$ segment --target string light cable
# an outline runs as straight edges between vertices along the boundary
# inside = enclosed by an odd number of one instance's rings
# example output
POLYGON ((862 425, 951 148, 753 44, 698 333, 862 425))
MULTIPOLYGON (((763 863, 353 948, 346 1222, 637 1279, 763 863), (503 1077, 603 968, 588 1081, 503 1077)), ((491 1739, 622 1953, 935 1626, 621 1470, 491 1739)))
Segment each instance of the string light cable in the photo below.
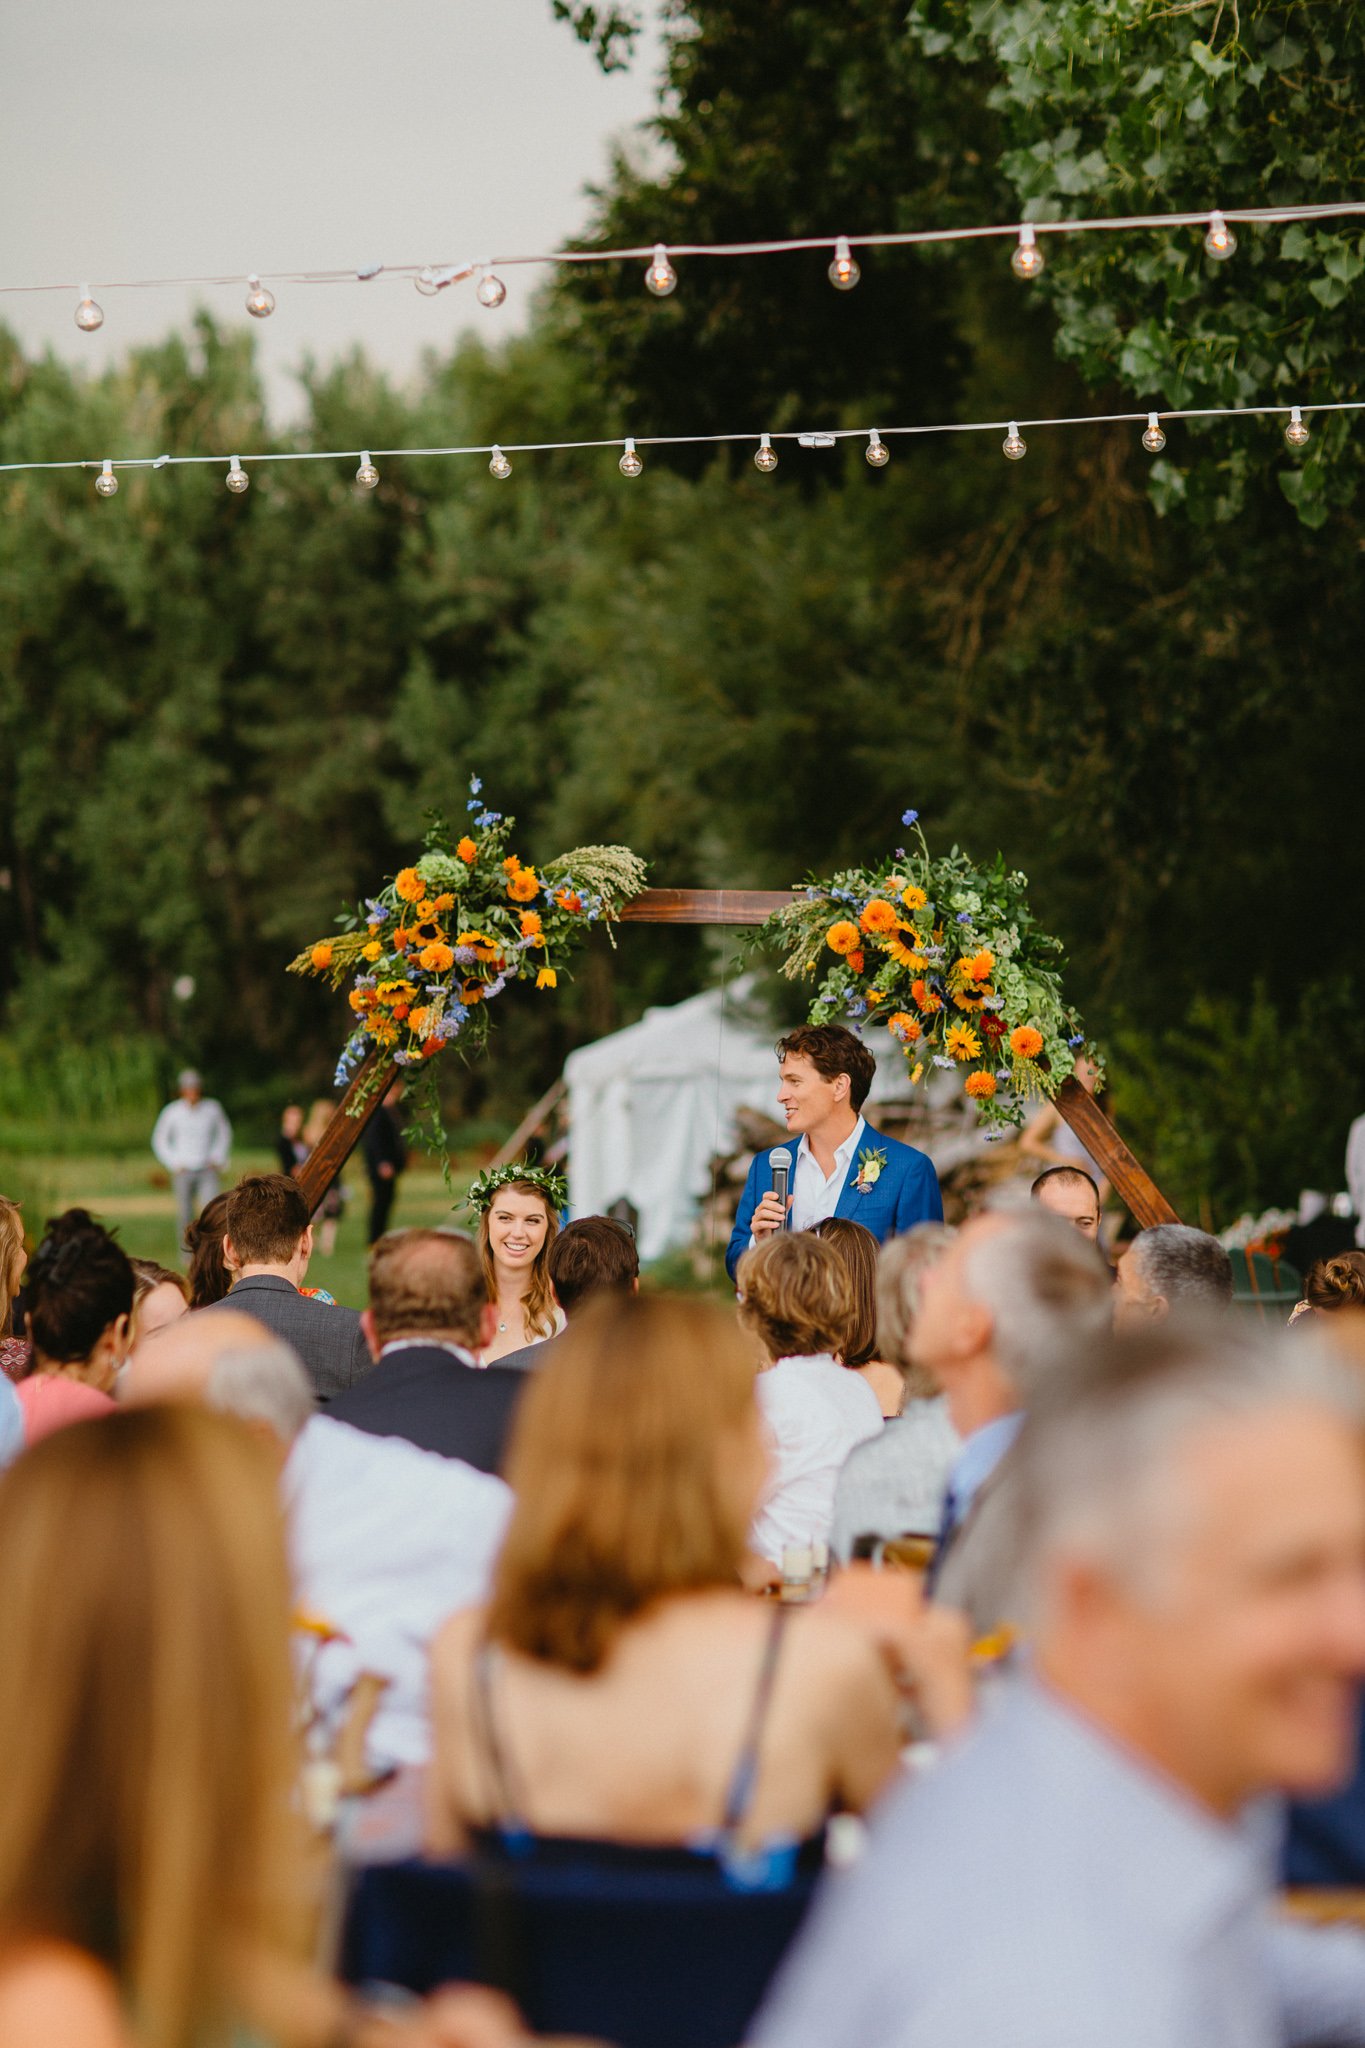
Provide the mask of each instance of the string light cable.
POLYGON ((493 477, 505 480, 512 472, 511 456, 621 449, 619 469, 626 478, 638 478, 645 466, 640 449, 694 446, 754 445, 754 466, 767 475, 779 465, 775 441, 813 450, 833 449, 842 441, 863 442, 866 461, 879 469, 890 460, 888 441, 947 435, 1003 432, 1002 453, 1013 462, 1028 453, 1022 431, 1136 424, 1142 426, 1141 445, 1154 456, 1167 445, 1161 422, 1236 419, 1285 418, 1284 441, 1297 452, 1311 439, 1307 415, 1365 412, 1365 399, 1347 399, 1304 406, 1288 403, 1134 411, 1044 418, 943 422, 905 426, 646 436, 617 436, 586 440, 339 450, 283 450, 246 454, 191 454, 14 461, 0 464, 0 474, 95 469, 97 493, 110 498, 118 491, 117 472, 175 467, 226 467, 226 487, 237 495, 249 489, 251 467, 294 462, 360 462, 354 478, 358 491, 373 492, 380 480, 378 461, 483 456, 493 477))
MULTIPOLYGON (((1010 265, 1020 279, 1035 280, 1046 267, 1046 238, 1100 232, 1144 233, 1201 228, 1206 255, 1218 262, 1230 258, 1237 249, 1236 227, 1349 220, 1365 215, 1365 201, 1255 206, 1105 218, 1047 220, 721 243, 656 243, 628 247, 511 254, 444 265, 370 262, 354 267, 105 280, 98 289, 107 292, 195 287, 246 286, 245 309, 254 319, 266 319, 276 310, 276 287, 408 281, 429 298, 474 276, 478 303, 492 309, 505 302, 508 288, 497 272, 527 266, 568 266, 646 261, 643 283, 656 298, 672 295, 679 281, 672 259, 721 259, 772 256, 805 252, 829 252, 828 278, 838 291, 853 290, 862 274, 853 250, 934 246, 1003 238, 1014 242, 1010 265)), ((76 293, 75 322, 84 332, 97 332, 106 317, 89 283, 0 284, 0 295, 76 293)))

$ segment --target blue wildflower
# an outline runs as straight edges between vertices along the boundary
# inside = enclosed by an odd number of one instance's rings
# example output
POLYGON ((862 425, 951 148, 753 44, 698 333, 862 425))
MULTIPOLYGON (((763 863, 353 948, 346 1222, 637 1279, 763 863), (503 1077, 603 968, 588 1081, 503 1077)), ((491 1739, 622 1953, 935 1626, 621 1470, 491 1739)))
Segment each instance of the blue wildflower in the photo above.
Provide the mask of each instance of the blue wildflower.
POLYGON ((908 858, 907 852, 904 847, 899 847, 895 849, 895 858, 902 861, 908 858))
POLYGON ((846 1009, 848 1017, 857 1018, 862 1016, 866 1013, 868 1006, 866 1000, 859 998, 854 998, 848 1002, 846 1009))
POLYGON ((467 803, 466 808, 468 812, 475 812, 481 809, 481 800, 478 798, 471 798, 467 803))
POLYGON ((935 1067, 950 1070, 954 1067, 954 1061, 949 1057, 935 1054, 932 1062, 935 1067))
POLYGON ((1069 1038, 1067 1042, 1070 1049, 1076 1050, 1084 1046, 1085 1039, 1083 1034, 1078 1034, 1069 1038))
POLYGON ((377 899, 366 899, 366 909, 367 921, 381 923, 387 920, 390 915, 389 909, 377 899))
POLYGON ((497 824, 501 821, 502 814, 489 810, 480 811, 475 823, 481 828, 487 828, 497 824))
POLYGON ((918 821, 919 815, 918 811, 914 809, 908 809, 903 813, 901 823, 906 826, 912 826, 918 821))
POLYGON ((462 946, 458 945, 453 949, 455 962, 463 967, 467 967, 475 963, 477 956, 474 948, 467 945, 462 946))
POLYGON ((972 914, 965 911, 957 914, 955 921, 960 925, 970 925, 973 921, 972 914))
POLYGON ((485 991, 485 999, 490 1001, 502 992, 506 985, 506 979, 505 975, 500 975, 488 985, 485 991))
POLYGON ((476 775, 471 775, 469 782, 469 787, 472 793, 476 795, 481 791, 483 785, 480 777, 476 775))

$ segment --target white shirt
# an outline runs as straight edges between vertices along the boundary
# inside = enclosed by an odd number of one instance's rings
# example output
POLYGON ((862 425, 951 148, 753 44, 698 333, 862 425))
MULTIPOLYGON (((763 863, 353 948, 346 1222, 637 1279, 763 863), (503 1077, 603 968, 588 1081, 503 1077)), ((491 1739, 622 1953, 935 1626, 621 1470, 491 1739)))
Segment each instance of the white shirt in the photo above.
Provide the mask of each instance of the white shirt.
POLYGON ((1354 1120, 1349 1130, 1345 1167, 1346 1179, 1356 1219, 1356 1244, 1365 1249, 1365 1115, 1354 1120))
POLYGON ((202 1097, 194 1104, 180 1097, 165 1106, 158 1116, 151 1139, 151 1147, 159 1163, 170 1172, 198 1172, 210 1167, 222 1170, 227 1165, 232 1136, 230 1123, 220 1104, 214 1099, 202 1097))
POLYGON ((427 1660, 432 1637, 449 1614, 485 1600, 513 1501, 504 1481, 398 1438, 379 1437, 319 1414, 306 1423, 290 1453, 283 1476, 295 1594, 302 1611, 346 1633, 351 1643, 330 1644, 320 1653, 314 1670, 313 1696, 329 1715, 337 1714, 361 1670, 381 1673, 391 1679, 371 1727, 367 1753, 376 1765, 426 1763, 430 1754, 427 1660))
POLYGON ((781 1566, 783 1547, 829 1541, 838 1474, 854 1446, 882 1432, 883 1420, 879 1401, 861 1375, 842 1366, 829 1354, 781 1359, 757 1377, 757 1396, 770 1444, 769 1483, 750 1535, 754 1550, 781 1566))
POLYGON ((866 1134, 865 1119, 860 1115, 853 1130, 836 1150, 833 1174, 826 1178, 811 1149, 808 1135, 802 1134, 793 1170, 791 1226, 795 1230, 811 1230, 817 1223, 834 1215, 842 1195, 852 1161, 866 1134))

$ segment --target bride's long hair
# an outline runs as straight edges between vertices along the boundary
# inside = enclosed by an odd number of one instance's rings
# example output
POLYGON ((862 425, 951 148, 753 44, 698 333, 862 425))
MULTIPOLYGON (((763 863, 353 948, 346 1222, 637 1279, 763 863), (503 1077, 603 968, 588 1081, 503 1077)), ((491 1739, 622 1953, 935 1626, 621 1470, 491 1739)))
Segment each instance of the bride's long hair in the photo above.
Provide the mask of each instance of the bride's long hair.
MULTIPOLYGON (((535 1198, 544 1206, 547 1220, 545 1236, 531 1268, 528 1285, 523 1298, 523 1315, 527 1334, 530 1339, 548 1338, 555 1332, 555 1299, 549 1273, 549 1253, 559 1229, 558 1214, 541 1188, 528 1181, 512 1181, 497 1190, 497 1194, 512 1192, 535 1198)), ((479 1217, 478 1242, 481 1262, 488 1300, 496 1305, 498 1298, 498 1285, 489 1227, 492 1201, 479 1217)))

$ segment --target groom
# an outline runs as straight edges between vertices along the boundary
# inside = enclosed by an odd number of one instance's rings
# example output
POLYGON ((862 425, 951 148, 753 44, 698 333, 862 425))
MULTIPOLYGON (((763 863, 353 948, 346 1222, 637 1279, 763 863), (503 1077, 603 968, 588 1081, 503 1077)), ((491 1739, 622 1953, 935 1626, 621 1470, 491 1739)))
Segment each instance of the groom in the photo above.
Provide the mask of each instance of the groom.
POLYGON ((771 1152, 758 1152, 751 1166, 726 1256, 726 1269, 733 1281, 739 1259, 750 1244, 785 1226, 802 1231, 835 1214, 861 1223, 883 1242, 921 1222, 942 1220, 942 1203, 934 1166, 926 1154, 872 1130, 860 1113, 875 1074, 875 1059, 860 1038, 842 1026, 799 1026, 779 1041, 780 1083, 778 1094, 789 1134, 796 1138, 787 1217, 772 1191, 771 1152))

